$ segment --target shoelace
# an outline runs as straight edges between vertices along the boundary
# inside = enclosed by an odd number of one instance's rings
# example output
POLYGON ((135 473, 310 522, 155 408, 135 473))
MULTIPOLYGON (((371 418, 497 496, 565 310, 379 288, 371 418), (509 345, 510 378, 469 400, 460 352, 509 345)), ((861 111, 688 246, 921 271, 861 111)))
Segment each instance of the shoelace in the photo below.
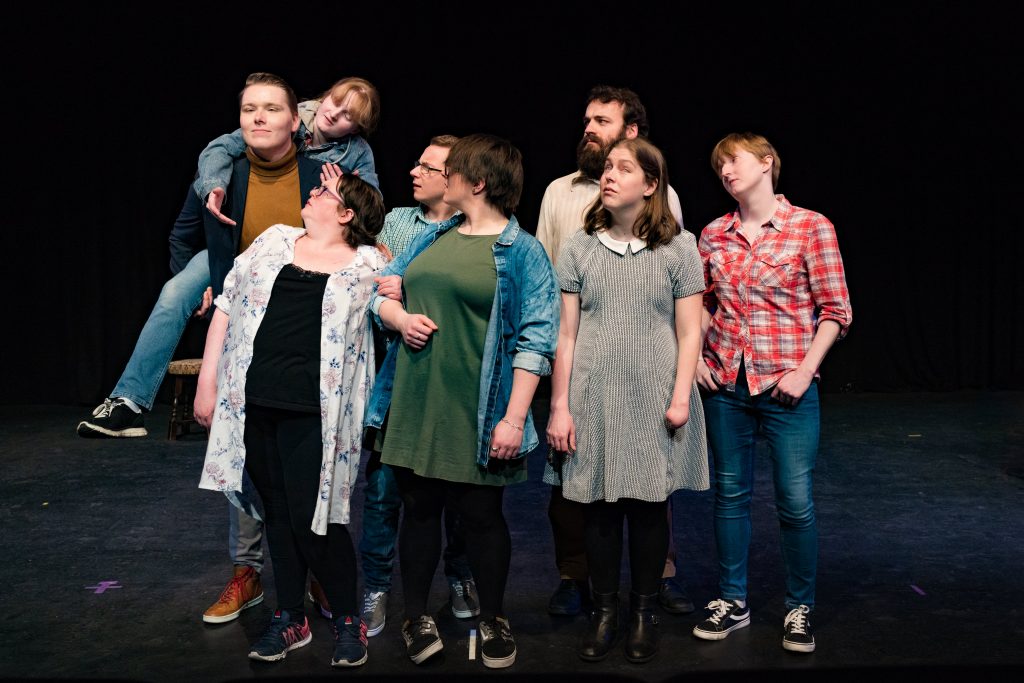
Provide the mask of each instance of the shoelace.
POLYGON ((459 582, 451 582, 451 588, 456 595, 460 598, 464 598, 464 589, 463 584, 460 580, 459 582))
POLYGON ((427 635, 433 635, 436 627, 431 620, 425 618, 412 622, 410 626, 414 636, 427 635))
POLYGON ((363 614, 375 611, 381 599, 385 592, 371 592, 366 594, 364 599, 363 610, 363 614))
POLYGON ((789 632, 793 633, 806 635, 807 621, 806 615, 810 612, 806 606, 801 606, 793 610, 787 615, 784 625, 789 632))
POLYGON ((301 628, 302 628, 300 624, 289 622, 280 633, 283 637, 287 645, 291 645, 299 641, 302 637, 301 628))
POLYGON ((347 637, 360 642, 365 645, 367 640, 366 633, 366 626, 365 622, 353 620, 349 623, 343 624, 343 628, 340 631, 335 621, 331 621, 331 628, 335 637, 339 641, 347 637))
POLYGON ((493 638, 497 635, 500 635, 502 639, 506 640, 511 639, 511 632, 509 626, 499 619, 495 618, 493 622, 485 621, 480 622, 479 627, 482 640, 489 640, 493 638), (497 624, 497 630, 495 627, 497 624))
POLYGON ((720 625, 722 620, 730 611, 732 607, 734 607, 733 603, 723 600, 715 600, 707 605, 707 609, 715 611, 708 619, 716 625, 720 625))
POLYGON ((234 577, 231 579, 219 598, 219 603, 230 603, 234 598, 236 593, 240 594, 242 590, 242 585, 245 579, 244 575, 234 577))
POLYGON ((110 416, 115 402, 109 398, 104 400, 103 404, 97 408, 93 415, 98 418, 105 418, 110 416))
POLYGON ((278 638, 283 639, 287 645, 291 645, 302 638, 302 624, 290 621, 283 618, 275 617, 266 631, 257 644, 257 646, 269 644, 274 644, 278 638))

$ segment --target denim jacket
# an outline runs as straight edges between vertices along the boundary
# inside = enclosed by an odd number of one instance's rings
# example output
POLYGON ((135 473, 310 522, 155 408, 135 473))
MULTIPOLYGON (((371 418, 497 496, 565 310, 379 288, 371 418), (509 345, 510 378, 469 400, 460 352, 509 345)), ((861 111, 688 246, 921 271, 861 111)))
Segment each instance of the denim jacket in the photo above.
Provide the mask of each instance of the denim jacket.
MULTIPOLYGON (((336 163, 345 167, 379 190, 379 183, 372 150, 365 139, 357 135, 351 135, 316 146, 308 146, 312 136, 310 128, 320 103, 315 100, 299 103, 300 126, 294 139, 299 153, 321 163, 336 163)), ((244 156, 246 147, 240 128, 232 133, 222 135, 211 141, 199 156, 197 177, 193 184, 194 190, 202 201, 216 187, 227 188, 230 181, 233 161, 244 156)))
MULTIPOLYGON (((542 376, 551 374, 559 326, 559 292, 551 264, 541 244, 521 228, 516 218, 512 216, 492 247, 497 275, 495 296, 486 332, 480 379, 477 418, 478 426, 477 461, 482 467, 488 463, 491 434, 496 423, 505 415, 512 389, 514 367, 542 376)), ((378 375, 366 414, 365 426, 380 428, 391 402, 400 338, 391 344, 378 375)), ((381 276, 396 275, 403 276, 410 262, 445 233, 463 223, 464 215, 458 214, 449 219, 426 228, 401 255, 382 271, 381 276)), ((532 416, 528 409, 524 426, 520 457, 537 447, 539 442, 532 416)), ((376 322, 383 327, 379 315, 380 305, 388 299, 377 294, 375 285, 371 308, 376 322)))

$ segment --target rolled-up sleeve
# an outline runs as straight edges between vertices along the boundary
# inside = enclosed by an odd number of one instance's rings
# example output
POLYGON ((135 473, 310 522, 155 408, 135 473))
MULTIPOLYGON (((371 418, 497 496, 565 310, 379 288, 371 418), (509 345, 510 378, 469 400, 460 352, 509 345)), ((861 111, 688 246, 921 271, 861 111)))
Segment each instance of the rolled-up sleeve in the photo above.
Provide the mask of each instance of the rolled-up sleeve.
POLYGON ((839 339, 845 336, 852 321, 852 309, 845 275, 845 271, 834 227, 825 217, 819 217, 814 226, 808 251, 805 256, 809 285, 816 312, 816 322, 819 326, 823 320, 832 320, 840 325, 839 339))
POLYGON ((521 285, 520 316, 519 333, 512 362, 513 368, 519 368, 541 376, 550 375, 558 336, 560 305, 559 292, 551 262, 541 244, 534 240, 523 256, 522 268, 518 274, 521 285))

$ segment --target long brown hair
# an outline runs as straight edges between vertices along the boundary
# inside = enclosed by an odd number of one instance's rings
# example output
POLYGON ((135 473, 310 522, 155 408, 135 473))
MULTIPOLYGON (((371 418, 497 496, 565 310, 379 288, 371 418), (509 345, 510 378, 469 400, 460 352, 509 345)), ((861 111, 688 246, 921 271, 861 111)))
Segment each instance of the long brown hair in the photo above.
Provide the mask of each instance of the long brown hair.
MULTIPOLYGON (((632 153, 644 174, 645 182, 657 182, 654 193, 645 199, 645 204, 637 217, 632 230, 636 237, 645 241, 651 250, 660 245, 667 244, 680 232, 680 228, 670 209, 668 201, 668 180, 667 165, 663 155, 658 148, 644 138, 636 138, 619 140, 609 150, 609 154, 614 148, 622 147, 632 153)), ((597 199, 587 212, 583 228, 587 234, 594 234, 597 230, 607 229, 611 224, 611 214, 604 208, 600 194, 597 199)))

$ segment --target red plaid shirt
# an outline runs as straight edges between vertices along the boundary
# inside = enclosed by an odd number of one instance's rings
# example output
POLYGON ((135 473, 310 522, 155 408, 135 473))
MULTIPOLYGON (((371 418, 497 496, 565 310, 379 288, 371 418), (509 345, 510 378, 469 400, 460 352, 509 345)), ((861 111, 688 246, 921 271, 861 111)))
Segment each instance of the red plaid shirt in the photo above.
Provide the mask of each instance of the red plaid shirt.
POLYGON ((747 381, 751 395, 760 394, 773 386, 788 372, 797 368, 809 349, 818 324, 824 320, 834 320, 840 325, 840 338, 845 335, 853 317, 841 255, 832 223, 822 215, 790 204, 783 195, 777 195, 779 208, 751 245, 740 232, 741 220, 738 210, 713 221, 702 232, 699 244, 707 285, 704 297, 705 307, 714 314, 707 333, 703 356, 715 381, 731 390, 735 388, 741 362, 744 358, 747 381))

